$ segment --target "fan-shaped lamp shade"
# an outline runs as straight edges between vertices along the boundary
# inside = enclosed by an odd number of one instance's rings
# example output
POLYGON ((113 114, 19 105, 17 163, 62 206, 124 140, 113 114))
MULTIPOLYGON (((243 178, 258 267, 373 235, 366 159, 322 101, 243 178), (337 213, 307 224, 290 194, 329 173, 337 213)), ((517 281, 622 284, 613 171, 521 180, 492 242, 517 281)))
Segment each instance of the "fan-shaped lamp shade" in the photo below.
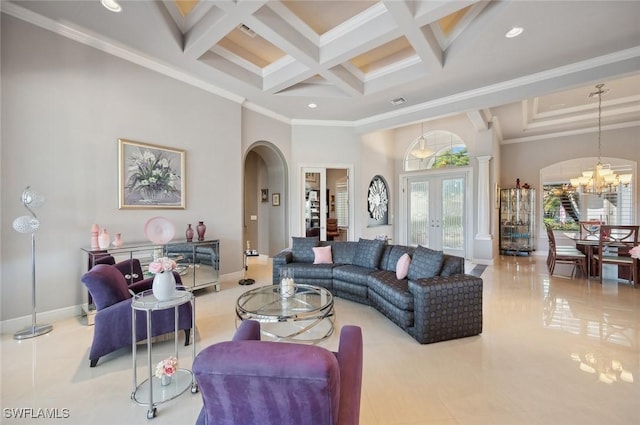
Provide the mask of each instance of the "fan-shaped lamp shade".
POLYGON ((17 218, 13 221, 13 227, 17 232, 25 234, 29 234, 34 232, 38 230, 40 224, 38 219, 28 215, 24 215, 17 218))
POLYGON ((30 189, 27 187, 22 194, 21 200, 25 206, 34 207, 32 208, 37 208, 43 205, 45 201, 45 197, 39 193, 30 189))

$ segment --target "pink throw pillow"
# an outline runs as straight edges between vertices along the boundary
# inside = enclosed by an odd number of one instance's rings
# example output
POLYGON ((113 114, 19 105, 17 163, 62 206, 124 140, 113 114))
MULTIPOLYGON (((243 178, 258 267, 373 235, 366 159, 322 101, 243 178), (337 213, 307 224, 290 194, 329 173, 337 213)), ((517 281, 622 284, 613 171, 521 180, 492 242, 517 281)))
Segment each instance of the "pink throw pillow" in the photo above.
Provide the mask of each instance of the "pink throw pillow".
POLYGON ((331 246, 326 246, 322 247, 313 247, 314 257, 314 264, 331 264, 333 263, 332 259, 331 246))
POLYGON ((396 276, 399 281, 407 277, 411 261, 411 258, 408 253, 404 253, 398 260, 396 266, 396 276))

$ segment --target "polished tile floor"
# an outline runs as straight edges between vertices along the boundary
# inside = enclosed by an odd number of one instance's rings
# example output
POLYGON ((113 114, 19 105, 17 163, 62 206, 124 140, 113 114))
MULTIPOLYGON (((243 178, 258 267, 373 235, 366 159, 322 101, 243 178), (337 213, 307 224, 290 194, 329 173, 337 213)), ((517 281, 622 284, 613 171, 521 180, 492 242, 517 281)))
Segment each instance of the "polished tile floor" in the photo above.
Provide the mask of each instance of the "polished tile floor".
MULTIPOLYGON (((484 331, 480 336, 422 346, 373 309, 341 299, 336 300, 336 328, 352 323, 362 327, 364 339, 364 371, 361 412, 361 425, 441 425, 492 424, 585 425, 640 424, 640 291, 622 282, 607 280, 603 283, 562 277, 570 274, 569 266, 559 265, 554 276, 549 277, 543 257, 503 257, 484 271, 484 331)), ((131 401, 132 379, 131 349, 124 349, 102 359, 96 368, 89 368, 87 357, 93 330, 76 318, 56 323, 52 334, 17 343, 10 335, 3 335, 1 342, 2 424, 149 424, 145 408, 131 401), (60 418, 16 419, 15 414, 22 408, 48 409, 60 418)), ((197 295, 197 349, 230 338, 235 330, 234 302, 247 287, 239 286, 236 280, 222 281, 222 292, 204 291, 197 295)), ((194 424, 201 406, 201 396, 188 393, 160 406, 154 424, 194 424)), ((270 268, 267 260, 254 259, 248 272, 260 285, 270 283, 270 268)), ((153 348, 159 357, 172 351, 172 341, 162 341, 153 348)), ((322 344, 331 350, 337 348, 337 332, 322 344)), ((181 347, 180 360, 190 367, 190 350, 181 347)), ((139 373, 146 371, 144 344, 140 349, 139 373)))

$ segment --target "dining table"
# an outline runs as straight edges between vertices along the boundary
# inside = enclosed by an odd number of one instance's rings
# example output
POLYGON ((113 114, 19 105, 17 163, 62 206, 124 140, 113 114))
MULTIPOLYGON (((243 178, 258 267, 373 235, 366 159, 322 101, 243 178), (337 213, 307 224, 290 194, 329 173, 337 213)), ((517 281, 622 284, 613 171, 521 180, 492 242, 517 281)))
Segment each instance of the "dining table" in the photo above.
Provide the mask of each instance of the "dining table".
MULTIPOLYGON (((596 251, 597 253, 600 242, 600 234, 589 234, 587 237, 580 238, 580 232, 563 232, 563 235, 574 241, 577 249, 584 253, 587 257, 587 274, 589 278, 599 276, 598 268, 593 258, 596 251)), ((608 246, 615 246, 615 244, 609 243, 608 246)))

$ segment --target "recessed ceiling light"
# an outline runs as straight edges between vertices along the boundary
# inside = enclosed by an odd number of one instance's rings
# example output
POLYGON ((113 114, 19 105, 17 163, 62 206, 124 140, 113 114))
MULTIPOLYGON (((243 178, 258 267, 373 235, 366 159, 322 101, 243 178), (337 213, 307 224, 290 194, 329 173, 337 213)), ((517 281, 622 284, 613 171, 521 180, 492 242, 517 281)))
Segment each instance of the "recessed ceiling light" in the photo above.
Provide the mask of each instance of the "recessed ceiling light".
POLYGON ((101 4, 107 9, 110 11, 115 12, 119 12, 123 9, 122 8, 118 2, 114 0, 101 0, 101 4))
POLYGON ((515 26, 509 30, 505 35, 506 38, 514 38, 522 34, 524 30, 522 27, 519 27, 515 26))
POLYGON ((406 99, 402 98, 404 97, 399 97, 394 99, 393 99, 390 101, 392 105, 400 105, 406 102, 406 99))
POLYGON ((313 109, 317 108, 318 105, 315 103, 309 103, 308 106, 309 108, 313 109))

